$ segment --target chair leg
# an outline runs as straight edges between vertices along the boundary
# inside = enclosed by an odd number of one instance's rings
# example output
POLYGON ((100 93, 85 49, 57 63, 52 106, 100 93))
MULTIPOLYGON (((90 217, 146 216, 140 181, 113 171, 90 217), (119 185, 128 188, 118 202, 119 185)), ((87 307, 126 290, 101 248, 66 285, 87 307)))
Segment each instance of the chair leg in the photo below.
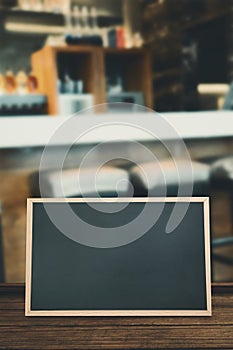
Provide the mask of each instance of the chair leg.
POLYGON ((231 205, 230 203, 231 207, 231 232, 233 236, 233 181, 231 181, 230 191, 231 190, 230 201, 231 205))
MULTIPOLYGON (((211 245, 212 249, 216 248, 229 246, 233 245, 233 181, 231 181, 227 180, 225 183, 223 188, 225 192, 231 193, 230 194, 230 203, 231 223, 231 230, 232 236, 225 237, 212 239, 211 241, 211 245)), ((212 258, 217 261, 221 263, 229 265, 233 265, 233 258, 225 256, 223 254, 212 251, 212 258)), ((220 188, 222 191, 222 184, 220 188)))
POLYGON ((2 233, 1 216, 1 206, 0 209, 0 283, 3 283, 5 279, 4 278, 4 267, 3 254, 3 250, 2 233))

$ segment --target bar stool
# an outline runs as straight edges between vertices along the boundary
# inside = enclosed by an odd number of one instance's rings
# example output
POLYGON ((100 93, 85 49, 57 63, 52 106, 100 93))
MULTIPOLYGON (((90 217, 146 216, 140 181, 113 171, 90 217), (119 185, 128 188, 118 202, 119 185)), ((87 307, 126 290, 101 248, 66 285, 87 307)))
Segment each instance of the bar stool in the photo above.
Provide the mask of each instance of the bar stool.
MULTIPOLYGON (((78 181, 79 169, 68 169, 62 171, 62 185, 60 182, 60 173, 55 170, 42 171, 40 174, 40 181, 43 193, 47 197, 89 197, 96 196, 96 192, 102 197, 114 197, 118 196, 123 197, 128 195, 129 181, 129 177, 128 172, 122 169, 110 166, 103 166, 98 172, 95 177, 95 181, 93 181, 93 172, 96 172, 96 168, 87 168, 81 170, 81 185, 78 181)), ((39 176, 39 171, 29 176, 31 197, 40 197, 39 176)))
POLYGON ((193 179, 190 179, 190 175, 186 168, 191 166, 186 160, 178 159, 175 162, 170 159, 166 159, 159 162, 159 164, 154 162, 146 163, 134 166, 130 170, 130 180, 134 188, 134 196, 147 196, 148 194, 158 197, 162 190, 164 182, 166 184, 167 196, 177 196, 179 187, 179 176, 176 165, 182 172, 182 180, 188 191, 183 195, 189 196, 191 195, 188 190, 191 184, 191 180, 193 181, 193 187, 192 196, 209 196, 209 178, 210 168, 208 165, 193 161, 192 160, 193 179))
MULTIPOLYGON (((210 175, 211 182, 211 186, 225 191, 230 194, 231 211, 232 219, 232 228, 233 226, 233 158, 232 156, 226 157, 218 160, 213 163, 211 167, 211 177, 210 175)), ((218 238, 212 240, 212 246, 217 247, 228 246, 233 244, 233 236, 228 237, 218 238)), ((215 258, 222 261, 226 263, 233 264, 233 259, 221 256, 219 254, 215 254, 215 258)))
POLYGON ((1 216, 2 216, 1 213, 1 203, 0 206, 0 283, 4 282, 4 265, 3 252, 3 248, 2 233, 1 216))

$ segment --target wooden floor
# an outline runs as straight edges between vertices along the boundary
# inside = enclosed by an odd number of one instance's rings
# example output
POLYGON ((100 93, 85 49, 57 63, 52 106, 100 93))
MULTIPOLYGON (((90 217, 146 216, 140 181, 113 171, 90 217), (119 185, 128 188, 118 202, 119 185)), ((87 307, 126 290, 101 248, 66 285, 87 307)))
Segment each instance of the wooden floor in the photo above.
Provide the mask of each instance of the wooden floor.
POLYGON ((197 349, 216 349, 220 350, 233 348, 233 324, 232 320, 233 310, 233 284, 226 286, 213 286, 212 291, 213 317, 88 317, 24 317, 24 286, 0 286, 0 349, 31 349, 102 349, 197 349))
MULTIPOLYGON (((30 196, 28 181, 28 177, 33 170, 9 171, 5 170, 0 172, 0 196, 3 208, 3 215, 2 219, 3 231, 5 267, 6 275, 6 282, 24 282, 25 266, 25 242, 26 220, 26 198, 30 196)), ((233 232, 230 207, 230 199, 227 193, 218 191, 213 193, 211 197, 212 237, 219 237, 230 236, 233 232)), ((227 265, 214 261, 213 265, 214 277, 214 281, 233 281, 233 265, 227 265)), ((233 257, 233 245, 230 247, 216 249, 217 252, 228 256, 233 257)))

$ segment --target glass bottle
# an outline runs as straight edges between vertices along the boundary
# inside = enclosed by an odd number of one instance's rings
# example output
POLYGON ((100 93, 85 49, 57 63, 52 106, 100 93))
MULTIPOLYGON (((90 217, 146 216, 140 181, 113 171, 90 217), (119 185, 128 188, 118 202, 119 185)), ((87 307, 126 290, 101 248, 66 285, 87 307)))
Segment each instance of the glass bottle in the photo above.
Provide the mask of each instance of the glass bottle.
POLYGON ((3 74, 0 73, 0 95, 3 95, 5 92, 5 83, 3 74))
POLYGON ((73 32, 75 37, 81 37, 82 35, 82 31, 80 21, 80 12, 78 6, 74 6, 73 11, 73 32))
POLYGON ((38 91, 38 82, 37 77, 32 73, 34 72, 30 72, 30 73, 27 78, 27 84, 28 92, 31 93, 37 93, 38 91))
POLYGON ((95 35, 99 34, 98 19, 97 15, 97 11, 95 7, 92 7, 90 11, 91 24, 91 28, 94 35, 95 35))
POLYGON ((83 6, 81 10, 82 27, 83 32, 84 36, 89 36, 90 34, 89 17, 88 9, 87 6, 83 6))
POLYGON ((8 69, 5 75, 5 89, 6 93, 14 93, 16 89, 16 81, 13 73, 12 70, 8 69))
POLYGON ((64 14, 64 19, 65 23, 64 30, 65 31, 64 34, 66 41, 68 38, 68 40, 72 39, 72 25, 71 14, 69 11, 64 14))
POLYGON ((17 92, 20 94, 26 94, 28 93, 27 82, 27 76, 24 70, 20 70, 17 74, 16 76, 17 92))
POLYGON ((74 89, 74 82, 73 82, 67 72, 64 76, 63 87, 63 92, 66 93, 70 94, 73 93, 74 89))

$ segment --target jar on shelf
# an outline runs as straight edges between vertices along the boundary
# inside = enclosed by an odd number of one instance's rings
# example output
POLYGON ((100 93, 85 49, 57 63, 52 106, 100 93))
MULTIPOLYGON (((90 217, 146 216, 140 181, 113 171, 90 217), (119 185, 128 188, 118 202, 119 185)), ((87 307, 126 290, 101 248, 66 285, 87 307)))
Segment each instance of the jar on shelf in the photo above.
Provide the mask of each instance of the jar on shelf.
POLYGON ((13 70, 8 69, 5 75, 5 92, 8 93, 14 93, 16 90, 16 82, 15 77, 12 71, 13 70))

